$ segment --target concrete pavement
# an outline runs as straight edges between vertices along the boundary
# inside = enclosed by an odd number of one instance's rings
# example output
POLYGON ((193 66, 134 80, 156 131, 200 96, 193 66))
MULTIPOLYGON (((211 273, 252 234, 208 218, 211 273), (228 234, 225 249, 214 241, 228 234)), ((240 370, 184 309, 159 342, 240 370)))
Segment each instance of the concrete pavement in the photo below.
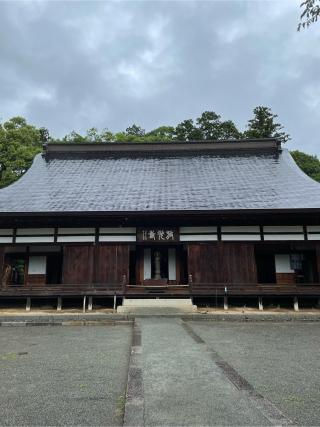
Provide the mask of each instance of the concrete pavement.
POLYGON ((215 349, 226 362, 230 364, 260 393, 271 401, 297 425, 320 425, 320 324, 311 322, 295 322, 265 323, 261 322, 249 323, 202 322, 190 322, 193 329, 207 343, 208 347, 215 349))
POLYGON ((137 317, 133 328, 133 323, 58 327, 42 326, 30 328, 0 327, 0 425, 49 425, 131 425, 159 426, 264 425, 319 425, 320 413, 320 366, 319 359, 320 327, 319 322, 213 322, 184 320, 176 317, 137 317))
POLYGON ((0 328, 0 426, 59 426, 72 425, 85 426, 102 425, 107 426, 122 425, 130 344, 132 331, 130 325, 117 326, 69 327, 6 328, 0 328))
MULTIPOLYGON (((275 422, 258 406, 256 401, 250 397, 248 393, 238 389, 212 359, 211 353, 203 343, 196 342, 183 326, 183 322, 178 319, 166 319, 145 318, 137 320, 141 326, 142 340, 143 378, 145 406, 145 425, 149 426, 212 425, 279 425, 279 418, 275 422)), ((284 417, 280 419, 285 425, 290 422, 284 417)))

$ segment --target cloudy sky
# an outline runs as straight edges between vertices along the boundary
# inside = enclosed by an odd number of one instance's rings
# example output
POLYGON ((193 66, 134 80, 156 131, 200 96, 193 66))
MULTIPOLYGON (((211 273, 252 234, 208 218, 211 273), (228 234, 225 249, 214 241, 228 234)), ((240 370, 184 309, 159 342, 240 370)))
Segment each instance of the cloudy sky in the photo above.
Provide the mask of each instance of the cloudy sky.
POLYGON ((195 118, 206 110, 216 111, 225 119, 233 119, 242 130, 256 105, 270 106, 292 137, 289 147, 320 155, 320 23, 299 33, 295 30, 299 21, 299 0, 145 1, 42 1, 0 1, 0 120, 4 121, 13 116, 22 115, 35 125, 47 127, 53 136, 62 136, 73 130, 82 132, 91 127, 108 128, 116 133, 135 122, 148 130, 164 124, 174 125, 186 118, 195 118))

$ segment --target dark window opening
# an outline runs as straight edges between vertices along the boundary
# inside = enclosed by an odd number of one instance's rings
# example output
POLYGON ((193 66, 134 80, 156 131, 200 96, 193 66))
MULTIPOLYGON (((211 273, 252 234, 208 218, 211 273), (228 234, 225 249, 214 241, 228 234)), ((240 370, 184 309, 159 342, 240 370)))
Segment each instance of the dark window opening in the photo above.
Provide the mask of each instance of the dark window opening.
POLYGON ((51 253, 47 255, 46 260, 46 284, 61 284, 62 278, 62 254, 60 253, 51 253))
POLYGON ((136 263, 137 259, 136 254, 136 250, 135 248, 131 248, 129 254, 129 284, 131 285, 135 285, 136 283, 136 263))
POLYGON ((291 284, 302 283, 310 284, 318 282, 318 277, 315 251, 293 251, 289 249, 265 249, 261 251, 257 250, 255 255, 256 261, 257 275, 258 283, 266 283, 291 284))
POLYGON ((298 283, 316 283, 317 281, 316 261, 316 257, 314 252, 307 252, 299 254, 291 254, 290 259, 291 266, 295 273, 296 281, 298 283))
POLYGON ((256 255, 256 259, 257 275, 258 283, 276 283, 276 279, 275 260, 274 254, 266 253, 257 253, 256 255))
POLYGON ((4 265, 2 275, 2 283, 4 286, 13 285, 18 285, 22 286, 25 284, 26 262, 26 256, 23 254, 11 254, 5 256, 4 265))
POLYGON ((180 254, 180 283, 183 284, 187 284, 188 282, 188 257, 187 246, 184 246, 181 251, 180 254))

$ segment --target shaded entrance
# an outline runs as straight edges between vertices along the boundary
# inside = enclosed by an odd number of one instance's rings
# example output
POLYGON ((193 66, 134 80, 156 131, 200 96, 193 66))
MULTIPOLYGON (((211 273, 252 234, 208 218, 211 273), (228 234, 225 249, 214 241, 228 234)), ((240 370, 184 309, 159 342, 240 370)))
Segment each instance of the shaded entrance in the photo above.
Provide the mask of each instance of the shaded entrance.
MULTIPOLYGON (((182 284, 187 282, 187 259, 184 255, 184 250, 183 246, 177 245, 151 245, 145 246, 136 247, 135 255, 135 266, 136 278, 135 283, 136 285, 157 286, 162 286, 182 284)), ((131 257, 131 272, 130 276, 132 279, 133 256, 131 257)), ((129 284, 133 284, 131 279, 129 284)))

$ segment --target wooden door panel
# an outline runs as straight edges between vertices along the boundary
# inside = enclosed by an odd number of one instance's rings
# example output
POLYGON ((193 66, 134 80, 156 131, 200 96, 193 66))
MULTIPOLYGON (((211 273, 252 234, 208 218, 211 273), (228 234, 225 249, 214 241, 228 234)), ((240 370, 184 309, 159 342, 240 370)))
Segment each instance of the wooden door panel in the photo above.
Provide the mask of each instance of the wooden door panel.
POLYGON ((123 275, 126 275, 127 281, 129 277, 129 245, 103 245, 96 248, 96 260, 95 279, 95 283, 100 283, 121 284, 123 281, 123 275))
POLYGON ((220 283, 225 284, 257 283, 257 277, 254 250, 254 244, 244 244, 219 242, 210 244, 188 244, 188 272, 192 275, 193 283, 220 283))
POLYGON ((94 246, 89 246, 83 245, 81 246, 65 246, 63 252, 63 283, 68 284, 92 284, 93 278, 94 246))

